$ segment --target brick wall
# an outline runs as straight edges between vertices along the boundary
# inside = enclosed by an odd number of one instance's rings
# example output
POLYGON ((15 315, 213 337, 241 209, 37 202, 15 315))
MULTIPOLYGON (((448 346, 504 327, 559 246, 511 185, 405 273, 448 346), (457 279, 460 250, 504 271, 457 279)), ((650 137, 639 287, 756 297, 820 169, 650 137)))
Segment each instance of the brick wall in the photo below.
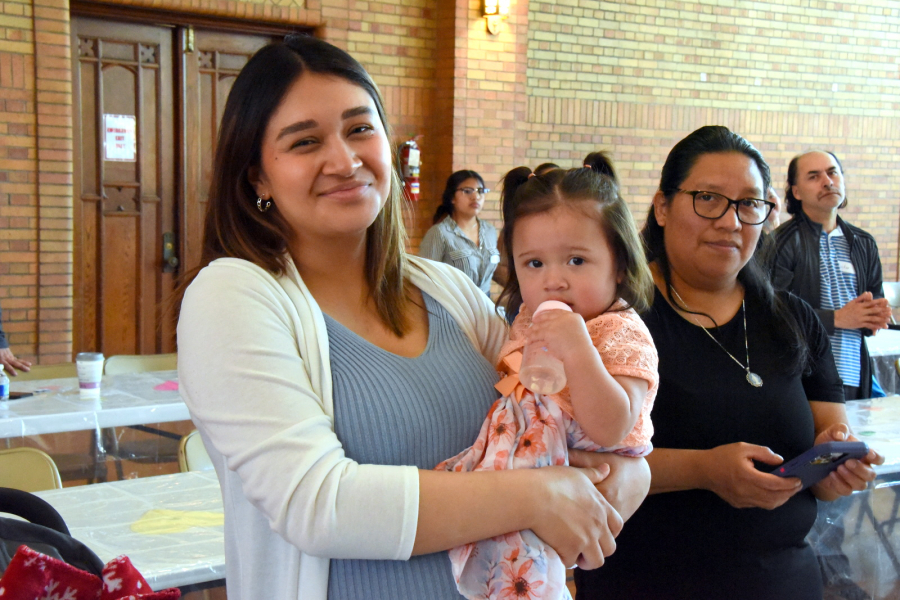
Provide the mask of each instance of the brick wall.
POLYGON ((71 126, 69 106, 71 102, 68 30, 68 11, 58 2, 2 2, 0 6, 0 129, 4 138, 0 155, 0 276, 2 283, 3 326, 12 347, 21 355, 33 358, 40 346, 40 360, 51 362, 67 359, 70 352, 71 304, 71 126))
MULTIPOLYGON (((434 176, 438 178, 437 193, 441 192, 448 176, 455 170, 470 169, 478 172, 492 192, 487 196, 482 216, 500 224, 498 183, 503 174, 513 166, 523 164, 526 159, 527 111, 526 85, 526 56, 524 51, 527 40, 528 24, 527 2, 513 3, 512 12, 499 34, 494 36, 487 33, 484 20, 480 16, 481 2, 477 0, 460 1, 441 19, 443 36, 438 42, 445 48, 454 48, 452 59, 439 60, 438 83, 440 112, 438 116, 446 130, 439 137, 443 161, 434 176), (452 128, 446 125, 451 122, 447 110, 452 111, 452 128), (452 17, 454 26, 445 28, 452 17)), ((436 195, 431 211, 440 201, 436 195)))
POLYGON ((812 148, 829 148, 843 160, 850 202, 844 216, 877 237, 887 279, 898 279, 898 194, 900 183, 900 5, 888 0, 842 3, 789 0, 781 2, 710 2, 700 3, 584 0, 577 2, 530 2, 528 49, 528 156, 531 163, 553 160, 570 167, 593 149, 610 149, 623 181, 623 191, 641 220, 658 183, 659 171, 670 146, 696 128, 708 124, 726 125, 758 147, 770 163, 776 187, 783 188, 790 157, 812 148))
MULTIPOLYGON (((72 360, 73 235, 72 204, 73 167, 72 144, 70 17, 67 0, 0 0, 0 214, 0 306, 3 310, 3 326, 17 355, 43 364, 72 360)), ((381 2, 298 0, 261 1, 199 0, 190 3, 189 13, 316 28, 319 35, 354 54, 370 71, 382 90, 398 142, 416 134, 429 138, 429 128, 434 123, 435 37, 435 0, 392 0, 381 2)), ((182 11, 185 3, 178 0, 117 0, 115 4, 147 8, 182 11)), ((436 178, 433 171, 422 181, 425 198, 433 197, 436 178)), ((425 164, 436 164, 436 143, 430 149, 425 145, 425 164)), ((421 237, 415 222, 420 211, 413 211, 410 219, 414 236, 421 237)))
MULTIPOLYGON (((784 180, 787 162, 794 153, 818 146, 833 149, 845 163, 850 203, 848 218, 877 236, 887 279, 898 279, 898 194, 900 179, 900 9, 894 0, 864 0, 852 3, 788 0, 776 3, 712 0, 701 3, 581 0, 515 0, 498 36, 486 33, 479 0, 245 0, 194 0, 189 4, 192 13, 313 27, 326 39, 350 51, 368 68, 383 91, 398 142, 418 135, 423 152, 422 199, 408 217, 413 250, 427 228, 448 174, 463 167, 478 170, 492 189, 510 167, 552 160, 566 166, 576 166, 587 152, 603 148, 612 152, 623 183, 623 192, 642 220, 667 151, 680 138, 703 124, 726 124, 759 147, 772 165, 776 183, 784 180)), ((72 318, 72 142, 68 3, 64 0, 4 0, 0 2, 0 294, 4 326, 17 353, 46 363, 71 359, 72 318)), ((116 4, 183 11, 181 0, 116 0, 116 4)), ((484 215, 499 225, 498 192, 489 194, 484 215)))
POLYGON ((34 263, 36 240, 33 233, 36 226, 35 211, 27 206, 36 193, 35 173, 36 169, 36 116, 34 112, 34 63, 30 53, 34 43, 28 37, 32 21, 31 7, 24 4, 3 3, 0 7, 0 107, 0 208, 0 274, 5 288, 2 300, 4 328, 11 343, 33 344, 29 337, 35 329, 27 325, 35 319, 37 307, 36 297, 37 281, 34 263))

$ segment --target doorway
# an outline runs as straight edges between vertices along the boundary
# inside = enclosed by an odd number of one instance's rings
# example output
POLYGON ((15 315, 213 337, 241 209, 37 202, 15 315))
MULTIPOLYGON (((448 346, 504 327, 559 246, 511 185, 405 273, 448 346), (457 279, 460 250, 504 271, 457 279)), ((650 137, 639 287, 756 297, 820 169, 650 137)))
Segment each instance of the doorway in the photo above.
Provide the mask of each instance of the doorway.
POLYGON ((74 296, 73 309, 74 351, 99 351, 109 355, 174 352, 174 316, 162 311, 181 274, 199 263, 207 191, 219 121, 234 78, 255 51, 279 36, 263 33, 255 35, 177 24, 142 23, 72 14, 74 170, 74 296))

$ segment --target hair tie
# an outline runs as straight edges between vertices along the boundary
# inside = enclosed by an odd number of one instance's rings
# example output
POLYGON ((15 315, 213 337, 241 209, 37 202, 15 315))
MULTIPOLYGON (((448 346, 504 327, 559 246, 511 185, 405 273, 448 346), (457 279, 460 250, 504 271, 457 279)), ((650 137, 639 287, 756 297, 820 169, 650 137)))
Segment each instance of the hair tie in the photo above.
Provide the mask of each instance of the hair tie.
POLYGON ((583 168, 592 169, 594 168, 592 166, 588 164, 584 164, 583 167, 583 168))
POLYGON ((530 178, 535 177, 535 173, 533 172, 531 172, 528 176, 527 178, 530 179, 530 178))

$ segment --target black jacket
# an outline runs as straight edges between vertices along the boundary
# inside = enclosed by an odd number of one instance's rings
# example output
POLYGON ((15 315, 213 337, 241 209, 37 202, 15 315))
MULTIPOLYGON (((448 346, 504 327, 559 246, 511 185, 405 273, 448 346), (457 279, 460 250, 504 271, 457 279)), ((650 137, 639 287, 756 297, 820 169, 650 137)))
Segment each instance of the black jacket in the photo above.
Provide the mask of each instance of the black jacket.
MULTIPOLYGON (((830 336, 834 333, 834 311, 820 308, 821 283, 820 279, 819 242, 823 227, 810 219, 801 211, 775 231, 776 246, 773 267, 773 283, 776 288, 792 292, 810 304, 815 310, 830 336)), ((844 221, 838 216, 837 222, 849 244, 851 261, 857 276, 857 296, 866 291, 871 292, 874 298, 883 298, 882 268, 875 240, 869 233, 844 221)), ((872 397, 872 366, 866 344, 862 343, 861 352, 860 379, 860 398, 872 397)), ((862 329, 864 336, 872 335, 872 330, 862 329)))

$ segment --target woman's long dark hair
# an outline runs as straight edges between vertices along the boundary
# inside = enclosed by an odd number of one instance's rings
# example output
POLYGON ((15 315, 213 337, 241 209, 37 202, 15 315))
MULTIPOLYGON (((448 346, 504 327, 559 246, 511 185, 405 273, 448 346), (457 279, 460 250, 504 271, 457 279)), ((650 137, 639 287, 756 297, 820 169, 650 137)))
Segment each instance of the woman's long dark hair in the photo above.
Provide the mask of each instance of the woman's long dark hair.
POLYGON ((476 172, 472 170, 461 170, 453 173, 447 180, 442 196, 442 202, 437 208, 433 217, 433 224, 437 224, 447 216, 452 216, 454 209, 453 202, 458 186, 467 179, 473 178, 479 181, 481 187, 485 187, 483 178, 476 172))
MULTIPOLYGON (((373 100, 387 136, 391 139, 391 131, 377 86, 359 62, 344 51, 326 42, 307 35, 288 35, 282 43, 273 43, 257 51, 239 73, 228 96, 222 119, 211 178, 200 265, 185 275, 172 300, 179 303, 187 287, 202 267, 220 257, 234 257, 248 260, 276 275, 282 275, 287 268, 286 253, 294 232, 274 204, 265 214, 257 209, 255 191, 248 178, 249 169, 260 164, 262 142, 270 119, 293 84, 306 72, 340 78, 364 89, 373 100)), ((405 230, 402 218, 403 202, 400 182, 396 170, 392 168, 390 192, 385 204, 366 234, 366 279, 381 320, 396 334, 402 335, 407 326, 405 230)))
MULTIPOLYGON (((722 126, 704 126, 690 134, 675 145, 669 153, 662 170, 659 188, 667 204, 671 202, 699 158, 706 154, 740 153, 750 158, 757 166, 763 181, 762 190, 767 190, 771 181, 770 169, 759 151, 739 135, 722 126)), ((791 310, 775 293, 767 271, 759 257, 771 255, 769 247, 774 242, 769 234, 761 233, 753 255, 737 276, 746 293, 761 300, 765 311, 772 319, 770 330, 783 347, 791 350, 785 354, 784 363, 790 373, 804 372, 808 365, 808 347, 804 334, 791 310)), ((671 270, 665 245, 664 228, 656 221, 655 208, 651 205, 645 225, 641 233, 648 262, 655 262, 666 284, 666 294, 673 303, 686 312, 693 312, 679 302, 672 292, 671 270)))

